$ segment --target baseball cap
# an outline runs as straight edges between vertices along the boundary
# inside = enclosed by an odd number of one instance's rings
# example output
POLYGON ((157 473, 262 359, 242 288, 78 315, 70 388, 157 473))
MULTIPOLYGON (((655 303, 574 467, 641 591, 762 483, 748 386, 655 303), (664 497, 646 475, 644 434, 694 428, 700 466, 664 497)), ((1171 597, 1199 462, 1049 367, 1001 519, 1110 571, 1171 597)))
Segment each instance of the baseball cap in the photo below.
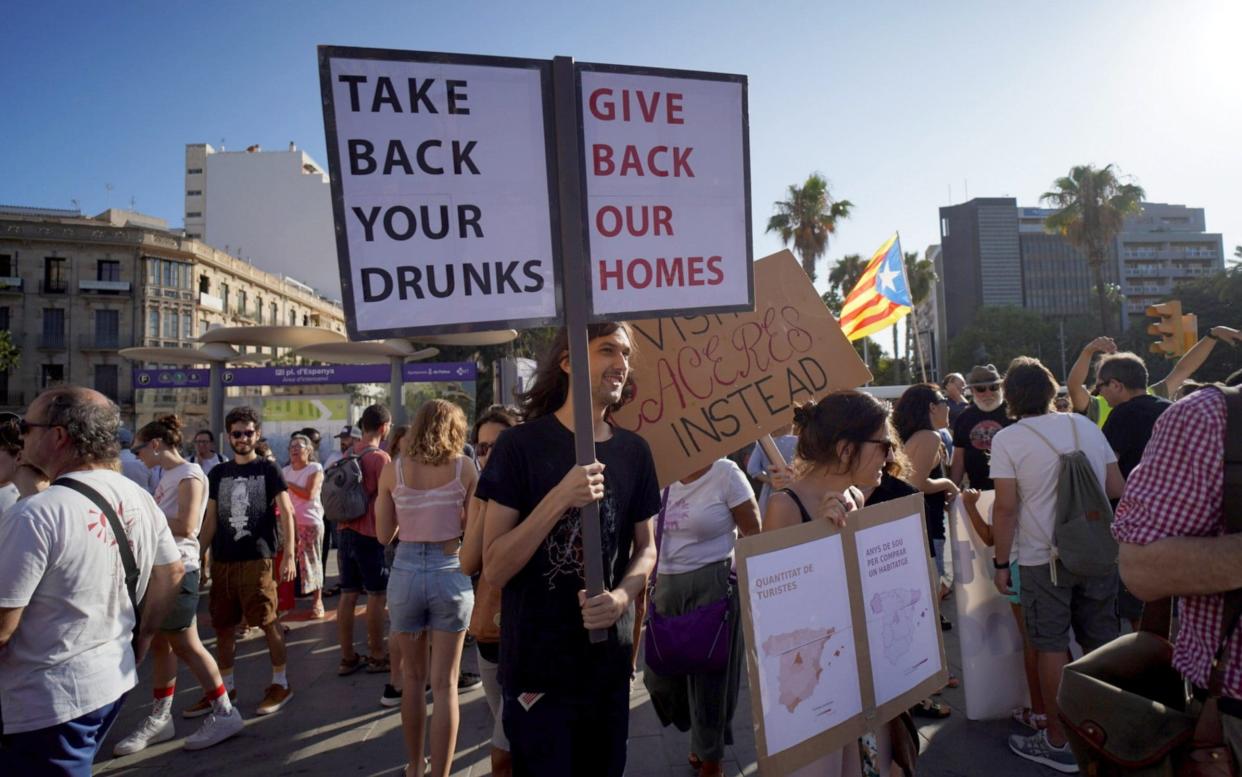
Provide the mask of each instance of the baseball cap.
POLYGON ((342 430, 336 437, 341 438, 348 437, 359 438, 362 436, 359 428, 355 426, 345 426, 342 430))

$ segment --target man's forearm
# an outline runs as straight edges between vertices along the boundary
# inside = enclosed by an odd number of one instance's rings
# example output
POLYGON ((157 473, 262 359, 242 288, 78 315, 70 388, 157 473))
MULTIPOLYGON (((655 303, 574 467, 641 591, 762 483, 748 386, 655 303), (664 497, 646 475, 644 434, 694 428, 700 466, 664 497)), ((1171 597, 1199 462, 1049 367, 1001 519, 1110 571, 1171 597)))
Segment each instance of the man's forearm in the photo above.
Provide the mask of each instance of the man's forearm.
POLYGON ((636 600, 643 589, 655 565, 656 551, 654 544, 641 548, 633 557, 618 588, 623 589, 631 602, 636 600))
POLYGON ((1016 526, 1016 515, 1013 511, 998 506, 994 507, 992 532, 995 543, 995 560, 1003 562, 1012 560, 1012 547, 1016 526))
POLYGON ((1167 377, 1162 381, 1165 385, 1166 393, 1169 398, 1173 398, 1180 387, 1187 380, 1202 366, 1212 351, 1216 343, 1215 339, 1206 335, 1187 351, 1175 364, 1167 377))
POLYGON ((159 629, 171 607, 184 574, 184 565, 178 560, 170 564, 154 566, 151 571, 145 594, 140 604, 141 614, 140 638, 152 637, 159 629))
POLYGON ((1068 393, 1070 397, 1072 409, 1080 413, 1085 410, 1090 399, 1090 395, 1085 386, 1091 362, 1095 352, 1091 350, 1083 350, 1072 366, 1066 380, 1068 393))
POLYGON ((1170 537, 1145 545, 1121 543, 1119 556, 1121 577, 1130 591, 1143 601, 1152 601, 1171 596, 1195 596, 1222 593, 1242 587, 1242 533, 1215 537, 1170 537))

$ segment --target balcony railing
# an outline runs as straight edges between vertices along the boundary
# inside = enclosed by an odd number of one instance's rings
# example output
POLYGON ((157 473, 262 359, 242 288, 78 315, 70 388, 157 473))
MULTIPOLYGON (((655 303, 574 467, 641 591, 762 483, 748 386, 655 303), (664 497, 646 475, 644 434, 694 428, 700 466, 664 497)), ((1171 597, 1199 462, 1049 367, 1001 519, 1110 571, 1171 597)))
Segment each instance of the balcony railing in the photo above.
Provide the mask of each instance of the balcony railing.
POLYGON ((121 341, 118 333, 113 333, 106 332, 102 333, 86 334, 78 336, 78 349, 85 351, 101 350, 112 351, 118 350, 121 346, 121 341))
POLYGON ((41 279, 39 286, 39 291, 43 294, 65 294, 69 291, 69 286, 68 282, 64 280, 48 279, 41 279))
POLYGON ((25 407, 25 393, 19 390, 9 390, 5 391, 0 391, 0 407, 25 407))
POLYGON ((131 288, 131 283, 127 281, 95 280, 80 280, 78 287, 80 291, 94 292, 104 294, 117 294, 130 292, 131 288))
POLYGON ((22 293, 23 289, 23 278, 16 276, 0 276, 0 294, 11 293, 22 293))
POLYGON ((51 350, 62 350, 66 348, 66 338, 64 332, 52 334, 46 333, 41 333, 39 341, 39 348, 51 350))

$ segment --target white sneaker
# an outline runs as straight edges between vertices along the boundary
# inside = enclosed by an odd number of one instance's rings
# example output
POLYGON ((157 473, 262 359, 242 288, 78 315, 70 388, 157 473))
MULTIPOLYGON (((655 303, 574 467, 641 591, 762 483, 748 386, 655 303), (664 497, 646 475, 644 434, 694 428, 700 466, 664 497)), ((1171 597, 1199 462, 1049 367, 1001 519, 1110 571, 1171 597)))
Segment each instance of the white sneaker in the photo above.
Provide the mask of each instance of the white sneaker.
POLYGON ((244 721, 238 709, 234 706, 228 715, 221 715, 214 713, 208 715, 198 730, 186 738, 183 749, 190 751, 205 749, 221 742, 239 733, 244 727, 244 721))
POLYGON ((117 743, 113 750, 114 756, 123 756, 139 752, 151 745, 174 739, 175 729, 171 715, 166 717, 157 717, 149 714, 132 733, 117 743))

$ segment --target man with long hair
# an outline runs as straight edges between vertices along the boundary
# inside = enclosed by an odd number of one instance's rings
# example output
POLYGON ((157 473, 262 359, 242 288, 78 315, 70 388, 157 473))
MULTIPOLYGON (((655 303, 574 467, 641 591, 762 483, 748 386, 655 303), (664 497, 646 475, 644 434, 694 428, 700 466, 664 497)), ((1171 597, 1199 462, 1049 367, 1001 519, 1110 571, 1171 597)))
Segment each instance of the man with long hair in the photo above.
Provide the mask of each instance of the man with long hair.
POLYGON ((579 775, 618 777, 625 772, 634 604, 652 568, 656 553, 651 518, 659 509, 658 483, 650 450, 641 436, 612 426, 609 416, 633 396, 631 328, 622 322, 589 325, 589 365, 569 364, 567 335, 562 329, 540 364, 532 388, 522 396, 525 423, 500 434, 478 487, 478 497, 487 502, 484 523, 484 571, 491 583, 502 587, 500 681, 504 693, 502 717, 511 748, 514 776, 552 777, 579 775), (575 463, 570 369, 589 373, 597 461, 586 466, 575 463), (589 598, 584 589, 581 508, 598 501, 605 592, 589 598), (606 641, 590 643, 588 630, 605 630, 606 641))

